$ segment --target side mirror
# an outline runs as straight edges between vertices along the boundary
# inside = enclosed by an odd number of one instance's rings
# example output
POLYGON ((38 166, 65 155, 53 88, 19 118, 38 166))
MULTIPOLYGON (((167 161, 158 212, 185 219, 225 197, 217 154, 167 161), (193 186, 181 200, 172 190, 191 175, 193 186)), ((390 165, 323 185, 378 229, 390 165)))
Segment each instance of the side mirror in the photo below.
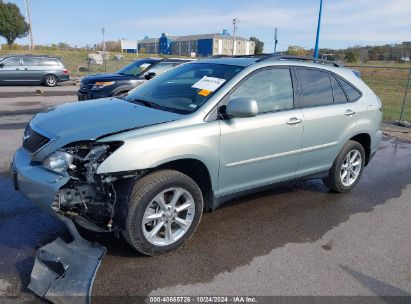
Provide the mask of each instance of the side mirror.
POLYGON ((4 64, 2 63, 0 63, 0 68, 3 68, 4 66, 4 64))
POLYGON ((149 80, 155 77, 156 75, 156 73, 154 72, 150 72, 148 73, 144 76, 146 80, 149 80))
POLYGON ((235 98, 230 101, 226 107, 225 111, 225 115, 229 117, 243 118, 256 116, 258 113, 258 105, 256 100, 248 98, 235 98))

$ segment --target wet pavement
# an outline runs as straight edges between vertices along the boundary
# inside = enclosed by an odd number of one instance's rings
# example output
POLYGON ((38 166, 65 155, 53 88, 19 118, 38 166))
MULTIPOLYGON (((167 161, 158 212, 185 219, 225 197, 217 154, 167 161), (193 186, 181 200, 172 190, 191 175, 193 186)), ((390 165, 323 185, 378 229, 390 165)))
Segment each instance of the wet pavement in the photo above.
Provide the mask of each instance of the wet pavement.
MULTIPOLYGON (((197 295, 370 295, 411 295, 411 144, 391 138, 384 138, 377 154, 366 169, 357 187, 349 193, 341 194, 329 193, 320 180, 293 183, 261 193, 234 200, 213 212, 205 214, 194 236, 178 250, 158 257, 146 257, 134 252, 126 242, 105 234, 83 233, 89 240, 97 241, 107 247, 108 251, 97 274, 92 293, 96 296, 197 295)), ((12 151, 19 145, 22 129, 1 130, 1 125, 12 121, 4 122, 0 114, 1 149, 0 161, 0 296, 18 296, 21 300, 40 301, 26 290, 36 250, 61 235, 66 236, 67 232, 63 224, 45 214, 17 192, 12 189, 6 166, 12 151)), ((18 113, 18 121, 22 123, 27 116, 18 113)), ((0 106, 0 112, 9 110, 0 106)))

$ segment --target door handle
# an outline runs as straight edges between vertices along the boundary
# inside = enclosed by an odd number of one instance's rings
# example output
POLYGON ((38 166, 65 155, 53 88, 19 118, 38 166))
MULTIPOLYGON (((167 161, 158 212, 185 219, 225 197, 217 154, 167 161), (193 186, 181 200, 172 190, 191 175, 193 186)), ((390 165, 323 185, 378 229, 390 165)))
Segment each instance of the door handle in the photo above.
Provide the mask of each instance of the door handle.
POLYGON ((298 124, 302 122, 302 119, 300 119, 296 117, 294 117, 290 118, 287 122, 288 125, 294 125, 298 124))
POLYGON ((349 116, 353 116, 355 113, 356 112, 350 109, 347 109, 344 115, 349 116))

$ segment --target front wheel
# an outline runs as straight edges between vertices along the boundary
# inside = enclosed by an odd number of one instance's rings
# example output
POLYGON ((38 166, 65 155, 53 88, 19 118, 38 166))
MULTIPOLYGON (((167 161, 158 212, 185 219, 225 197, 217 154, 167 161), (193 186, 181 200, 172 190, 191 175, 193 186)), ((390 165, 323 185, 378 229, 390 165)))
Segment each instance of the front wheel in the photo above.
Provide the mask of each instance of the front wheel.
POLYGON ((126 221, 125 229, 122 234, 128 242, 133 248, 142 253, 150 256, 161 254, 177 248, 185 242, 194 232, 200 221, 203 209, 203 200, 201 191, 197 184, 189 177, 180 172, 172 170, 159 170, 145 176, 136 182, 133 188, 129 201, 129 209, 126 221))
POLYGON ((331 190, 335 192, 346 192, 352 190, 358 182, 362 174, 365 163, 365 154, 363 146, 359 143, 355 141, 349 140, 343 147, 334 162, 331 168, 327 177, 323 179, 325 185, 331 190))

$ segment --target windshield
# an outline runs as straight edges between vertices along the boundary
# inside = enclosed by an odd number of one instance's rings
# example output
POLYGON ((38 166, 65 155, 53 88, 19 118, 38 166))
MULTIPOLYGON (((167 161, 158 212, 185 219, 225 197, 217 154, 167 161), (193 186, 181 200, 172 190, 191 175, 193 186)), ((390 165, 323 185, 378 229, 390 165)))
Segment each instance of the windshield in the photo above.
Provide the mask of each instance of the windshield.
POLYGON ((126 66, 118 71, 117 73, 122 75, 133 76, 137 76, 139 75, 152 65, 153 63, 152 61, 142 60, 138 60, 126 66))
POLYGON ((144 85, 136 88, 129 93, 125 99, 130 102, 136 102, 148 106, 178 113, 187 114, 194 112, 199 108, 219 89, 243 69, 243 67, 230 65, 202 63, 188 63, 180 66, 161 75, 153 79, 144 85))

